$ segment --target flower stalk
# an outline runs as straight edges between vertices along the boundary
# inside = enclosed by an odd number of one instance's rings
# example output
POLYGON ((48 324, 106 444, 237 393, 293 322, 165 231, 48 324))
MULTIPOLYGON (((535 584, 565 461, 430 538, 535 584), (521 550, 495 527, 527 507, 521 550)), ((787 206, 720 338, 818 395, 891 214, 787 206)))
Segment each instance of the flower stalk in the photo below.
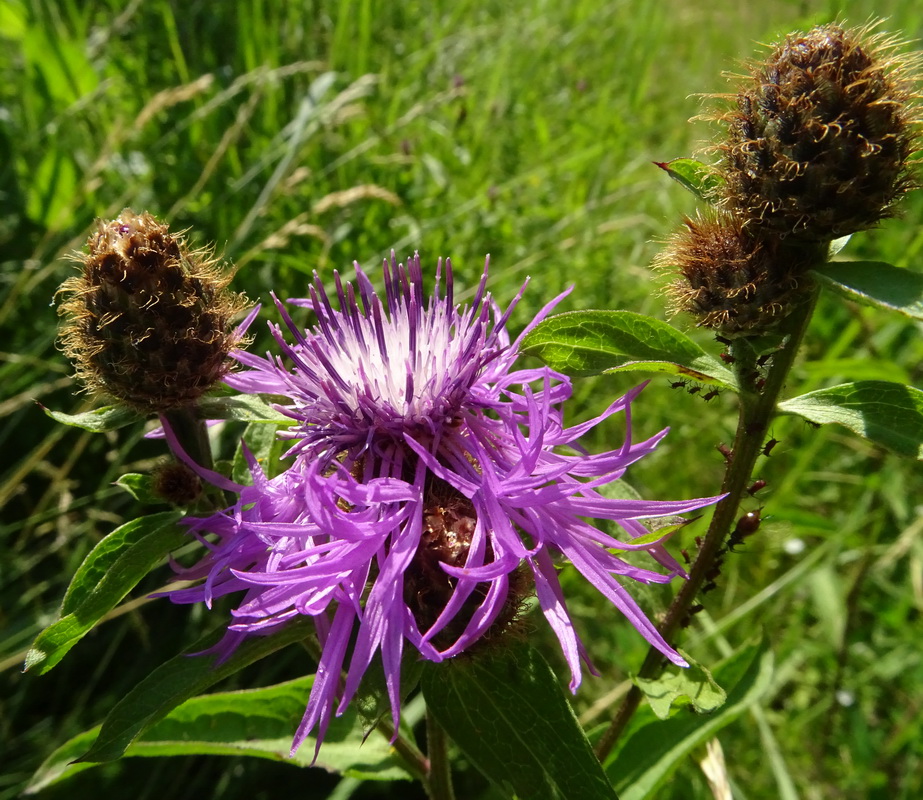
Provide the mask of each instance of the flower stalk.
MULTIPOLYGON (((764 438, 774 415, 776 406, 815 308, 819 289, 814 283, 806 286, 805 299, 780 324, 779 333, 785 338, 782 347, 774 354, 763 385, 759 391, 741 390, 736 434, 731 457, 728 461, 721 491, 727 495, 716 504, 713 516, 686 581, 670 606, 658 630, 666 641, 671 642, 689 613, 701 588, 723 552, 738 515, 740 503, 750 482, 755 464, 764 447, 764 438)), ((598 743, 596 753, 604 763, 642 700, 642 692, 635 683, 628 692, 608 729, 598 743)), ((745 339, 737 339, 729 347, 737 377, 742 387, 753 383, 752 377, 756 369, 756 355, 745 339)), ((651 647, 637 675, 643 679, 655 678, 664 669, 665 661, 660 653, 651 647)))
POLYGON ((448 751, 449 739, 443 729, 428 710, 426 716, 427 749, 429 756, 429 776, 428 795, 431 800, 454 800, 455 796, 452 783, 451 768, 448 751))

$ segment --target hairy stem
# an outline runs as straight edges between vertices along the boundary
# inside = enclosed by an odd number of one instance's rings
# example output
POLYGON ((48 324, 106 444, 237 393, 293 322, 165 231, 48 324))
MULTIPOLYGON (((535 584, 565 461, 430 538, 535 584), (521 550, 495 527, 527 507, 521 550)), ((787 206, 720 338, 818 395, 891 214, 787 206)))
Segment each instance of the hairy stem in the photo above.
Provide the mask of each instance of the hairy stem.
MULTIPOLYGON (((782 348, 774 354, 763 385, 757 390, 754 380, 756 369, 756 355, 746 342, 735 342, 730 349, 740 387, 740 401, 738 423, 732 454, 728 461, 721 491, 727 496, 717 504, 708 530, 702 541, 688 579, 675 598, 658 630, 668 642, 672 641, 680 627, 688 617, 696 597, 724 550, 728 536, 735 525, 740 502, 750 482, 755 462, 764 448, 765 438, 777 404, 814 309, 818 290, 815 285, 805 285, 805 301, 782 322, 779 332, 784 336, 782 348)), ((607 730, 597 745, 597 754, 601 762, 605 760, 640 704, 642 692, 635 684, 629 691, 607 730)), ((646 679, 656 677, 667 662, 659 651, 651 646, 637 676, 646 679)))

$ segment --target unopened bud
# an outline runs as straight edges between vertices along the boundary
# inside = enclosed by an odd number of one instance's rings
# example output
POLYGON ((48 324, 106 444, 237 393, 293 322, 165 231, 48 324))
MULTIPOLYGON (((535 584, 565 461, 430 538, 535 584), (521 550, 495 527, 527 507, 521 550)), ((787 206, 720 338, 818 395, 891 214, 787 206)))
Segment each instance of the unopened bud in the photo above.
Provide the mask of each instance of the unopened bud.
POLYGON ((677 276, 666 290, 672 299, 672 312, 686 312, 694 316, 700 325, 728 334, 765 333, 787 314, 797 301, 803 274, 815 255, 814 248, 790 248, 777 238, 763 238, 752 235, 740 219, 723 213, 705 218, 687 220, 655 262, 656 266, 677 276))
POLYGON ((718 148, 722 151, 727 182, 725 207, 765 233, 816 241, 829 240, 871 227, 893 213, 894 205, 911 184, 908 166, 919 139, 914 120, 916 94, 909 74, 917 59, 894 56, 896 42, 863 29, 849 31, 832 24, 788 36, 765 61, 755 65, 736 96, 736 108, 719 118, 728 124, 728 140, 718 148))
POLYGON ((105 394, 145 414, 191 405, 229 371, 228 352, 241 343, 231 325, 232 317, 246 306, 246 298, 226 290, 232 275, 219 267, 209 251, 191 251, 181 236, 168 233, 168 227, 146 212, 139 215, 126 209, 116 220, 97 222, 97 230, 88 240, 89 253, 76 257, 82 265, 81 274, 66 281, 59 290, 68 294, 58 311, 67 318, 61 332, 62 349, 75 363, 77 375, 91 391, 105 394))

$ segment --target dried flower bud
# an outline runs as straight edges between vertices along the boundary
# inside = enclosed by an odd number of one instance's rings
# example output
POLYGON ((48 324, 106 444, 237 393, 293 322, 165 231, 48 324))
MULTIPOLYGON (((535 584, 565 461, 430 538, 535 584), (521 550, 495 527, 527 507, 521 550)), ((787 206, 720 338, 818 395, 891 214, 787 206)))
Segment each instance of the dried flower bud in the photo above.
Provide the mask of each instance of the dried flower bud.
POLYGON ((835 25, 826 25, 788 36, 765 61, 756 65, 736 98, 736 109, 719 117, 730 126, 727 141, 721 145, 727 182, 725 207, 765 232, 815 241, 828 240, 871 227, 892 213, 895 202, 910 187, 908 164, 916 149, 915 99, 909 68, 916 66, 916 58, 899 58, 892 53, 898 43, 864 29, 846 30, 835 25))
POLYGON ((241 342, 231 327, 232 317, 246 305, 245 297, 226 291, 232 275, 220 269, 209 251, 190 251, 182 236, 169 234, 168 227, 147 213, 139 215, 126 209, 115 221, 97 221, 98 229, 88 240, 89 254, 75 257, 82 263, 82 274, 66 281, 59 290, 69 294, 58 310, 67 320, 61 331, 62 350, 75 362, 77 375, 91 391, 106 394, 145 414, 186 406, 194 402, 228 372, 228 352, 241 342))
POLYGON ((750 233, 743 221, 728 214, 719 214, 708 218, 686 219, 685 224, 672 238, 655 262, 656 267, 680 274, 667 290, 671 298, 673 312, 688 312, 697 318, 699 325, 715 329, 727 334, 761 333, 770 329, 789 312, 797 300, 801 276, 817 255, 814 248, 788 248, 778 237, 762 238, 750 233))
MULTIPOLYGON (((404 576, 404 598, 422 632, 428 631, 444 611, 455 593, 458 579, 445 572, 441 564, 463 569, 467 560, 477 521, 473 503, 448 484, 433 476, 424 507, 422 536, 417 550, 404 576)), ((505 632, 521 616, 523 601, 531 589, 531 574, 520 566, 510 574, 507 597, 491 628, 480 641, 485 643, 497 634, 505 632)), ((476 586, 464 603, 444 628, 433 637, 432 641, 440 650, 450 647, 465 630, 473 615, 483 603, 490 583, 483 583, 476 586)), ((487 543, 488 554, 492 545, 487 543)))

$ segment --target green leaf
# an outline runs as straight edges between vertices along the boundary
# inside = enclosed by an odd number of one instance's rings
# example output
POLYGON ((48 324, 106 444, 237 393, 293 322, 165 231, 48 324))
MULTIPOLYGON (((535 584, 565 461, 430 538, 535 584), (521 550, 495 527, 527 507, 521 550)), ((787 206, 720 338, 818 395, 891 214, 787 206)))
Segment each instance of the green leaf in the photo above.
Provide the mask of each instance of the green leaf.
POLYGON ((918 320, 923 320, 923 274, 900 268, 884 262, 866 261, 828 262, 822 267, 811 271, 823 284, 852 300, 890 310, 918 320))
POLYGON ((140 502, 147 505, 166 504, 165 500, 154 493, 152 486, 153 482, 151 476, 137 473, 126 473, 115 481, 115 485, 125 490, 133 497, 140 502))
POLYGON ((736 392, 736 380, 731 372, 720 365, 715 361, 706 356, 710 363, 704 364, 704 368, 710 370, 706 372, 694 367, 686 366, 674 362, 658 361, 630 361, 604 371, 607 373, 628 372, 653 372, 674 375, 700 382, 716 385, 736 392))
POLYGON ((200 694, 210 686, 251 664, 295 642, 301 641, 314 634, 313 620, 304 616, 268 636, 250 638, 239 646, 231 657, 220 664, 215 664, 215 656, 198 654, 216 644, 217 638, 214 632, 205 636, 182 653, 166 662, 153 671, 113 707, 101 726, 99 735, 92 747, 80 760, 97 762, 117 760, 131 743, 183 702, 200 694))
MULTIPOLYGON (((248 425, 243 437, 250 452, 254 455, 269 478, 274 477, 282 471, 283 465, 281 461, 282 453, 291 446, 291 442, 279 439, 277 435, 279 426, 260 422, 253 422, 248 425)), ((238 447, 234 457, 231 473, 232 480, 243 485, 251 485, 253 480, 242 448, 238 447)))
POLYGON ((638 800, 655 796, 656 791, 669 777, 681 761, 695 748, 702 745, 762 697, 770 686, 773 668, 772 654, 763 642, 746 646, 715 668, 715 680, 727 688, 727 702, 712 714, 679 713, 664 721, 655 720, 649 708, 637 714, 621 746, 606 760, 605 769, 623 800, 638 800))
POLYGON ((423 676, 422 687, 428 710, 470 761, 509 797, 553 799, 551 798, 612 799, 615 795, 552 671, 537 652, 525 644, 510 649, 484 654, 476 658, 456 659, 436 665, 428 664, 423 676))
POLYGON ((699 198, 709 203, 716 202, 725 183, 724 179, 719 171, 714 167, 690 158, 679 158, 666 162, 652 162, 666 172, 670 177, 699 198))
POLYGON ((923 391, 903 384, 884 381, 858 381, 816 391, 787 400, 779 404, 779 409, 784 412, 799 415, 817 424, 839 423, 858 435, 903 455, 923 460, 923 391))
POLYGON ((69 426, 78 427, 96 433, 105 432, 115 430, 136 422, 144 421, 145 417, 126 407, 114 405, 105 406, 83 413, 71 415, 51 410, 39 404, 46 415, 59 422, 69 426))
POLYGON ((227 397, 204 397, 197 404, 196 413, 199 418, 210 420, 230 420, 252 422, 271 422, 276 423, 285 422, 292 425, 292 420, 271 407, 267 402, 255 395, 238 395, 227 397))
POLYGON ((689 668, 671 667, 655 679, 636 678, 635 682, 644 693, 654 714, 661 720, 670 718, 672 708, 690 707, 699 713, 711 713, 721 707, 726 701, 726 693, 715 681, 710 672, 684 652, 681 653, 690 665, 689 668))
POLYGON ((62 617, 39 634, 26 656, 25 669, 44 674, 59 662, 67 652, 135 587, 139 581, 164 559, 166 555, 188 539, 176 522, 183 516, 180 512, 168 511, 139 518, 119 527, 97 544, 77 570, 65 595, 61 611, 62 617))
POLYGON ((665 322, 643 315, 626 311, 591 310, 571 312, 549 317, 527 335, 522 345, 523 352, 538 356, 553 369, 570 374, 591 375, 627 369, 667 372, 732 389, 736 388, 735 376, 691 339, 665 322))
MULTIPOLYGON (((186 701, 140 736, 125 752, 125 757, 152 757, 182 755, 213 755, 250 756, 285 762, 302 767, 310 766, 314 756, 315 740, 308 737, 293 758, 289 756, 294 734, 303 715, 314 675, 265 688, 203 695, 186 701)), ((332 720, 315 765, 337 773, 362 780, 405 780, 410 777, 397 760, 387 740, 379 734, 367 737, 352 705, 343 715, 332 720)), ((98 727, 71 739, 51 754, 32 777, 25 792, 34 793, 97 765, 89 762, 72 763, 86 752, 99 731, 98 727)))

